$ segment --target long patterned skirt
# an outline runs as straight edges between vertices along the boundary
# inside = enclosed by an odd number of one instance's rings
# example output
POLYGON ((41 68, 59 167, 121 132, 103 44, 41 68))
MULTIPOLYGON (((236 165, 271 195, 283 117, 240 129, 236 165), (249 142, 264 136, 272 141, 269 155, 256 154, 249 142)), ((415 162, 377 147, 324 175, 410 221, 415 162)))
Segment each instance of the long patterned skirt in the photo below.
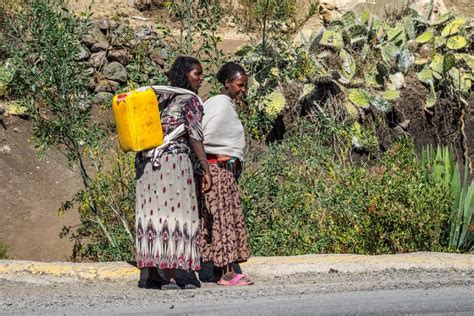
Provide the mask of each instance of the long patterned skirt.
POLYGON ((160 269, 175 268, 187 270, 200 270, 200 245, 199 215, 193 171, 191 160, 187 154, 169 154, 163 155, 160 159, 160 167, 154 169, 150 160, 143 158, 137 158, 136 164, 137 172, 136 195, 136 260, 139 268, 150 267, 156 267, 160 269))
POLYGON ((201 227, 201 250, 203 261, 213 261, 214 265, 218 267, 222 267, 233 262, 240 262, 245 261, 249 258, 250 252, 248 241, 248 235, 241 203, 241 196, 234 175, 229 171, 215 164, 211 164, 210 169, 212 180, 212 186, 211 190, 203 195, 201 227))

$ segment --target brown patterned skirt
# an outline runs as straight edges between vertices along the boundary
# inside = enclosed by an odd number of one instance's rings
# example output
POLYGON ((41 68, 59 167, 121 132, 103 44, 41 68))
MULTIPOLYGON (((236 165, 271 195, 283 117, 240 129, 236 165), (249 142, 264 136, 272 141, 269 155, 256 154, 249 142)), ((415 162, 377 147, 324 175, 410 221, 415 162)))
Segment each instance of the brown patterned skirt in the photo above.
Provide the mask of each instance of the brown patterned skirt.
POLYGON ((214 265, 218 267, 222 267, 233 262, 239 262, 246 261, 250 254, 247 229, 244 219, 240 193, 234 176, 232 172, 220 167, 216 164, 210 164, 210 171, 213 183, 210 191, 202 195, 201 224, 201 254, 203 261, 213 261, 214 265))

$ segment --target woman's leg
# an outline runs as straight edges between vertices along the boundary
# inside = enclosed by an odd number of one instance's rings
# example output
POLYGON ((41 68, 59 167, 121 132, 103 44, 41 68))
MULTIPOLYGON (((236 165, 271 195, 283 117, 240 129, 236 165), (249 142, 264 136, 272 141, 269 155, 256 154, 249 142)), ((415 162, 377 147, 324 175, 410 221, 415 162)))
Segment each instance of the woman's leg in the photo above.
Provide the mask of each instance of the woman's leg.
POLYGON ((164 277, 165 275, 165 280, 170 282, 171 283, 176 283, 175 270, 176 269, 163 269, 164 277))

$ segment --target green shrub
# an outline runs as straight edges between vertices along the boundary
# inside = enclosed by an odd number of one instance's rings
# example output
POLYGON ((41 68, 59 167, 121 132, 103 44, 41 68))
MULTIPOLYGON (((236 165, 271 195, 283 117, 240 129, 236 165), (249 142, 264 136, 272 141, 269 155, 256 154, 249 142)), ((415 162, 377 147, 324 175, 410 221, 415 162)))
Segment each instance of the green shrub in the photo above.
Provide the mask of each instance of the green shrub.
POLYGON ((134 229, 135 223, 135 183, 134 154, 126 154, 119 152, 109 156, 111 167, 99 169, 87 188, 77 193, 74 200, 65 203, 65 209, 76 202, 79 207, 81 224, 73 230, 69 227, 63 227, 62 236, 69 236, 74 242, 72 259, 77 260, 109 261, 128 260, 133 260, 135 239, 134 229), (95 216, 99 210, 99 217, 95 216))
POLYGON ((7 256, 7 250, 8 250, 7 246, 1 243, 0 244, 0 259, 5 259, 9 258, 7 256))
POLYGON ((449 220, 450 229, 449 230, 449 247, 453 250, 466 251, 470 251, 474 250, 474 181, 468 182, 468 167, 466 163, 464 166, 464 174, 462 177, 459 164, 454 162, 452 149, 448 147, 437 147, 436 152, 432 146, 428 146, 422 153, 422 161, 433 173, 434 181, 442 185, 452 193, 451 208, 451 212, 449 220))
POLYGON ((445 188, 434 181, 429 170, 417 160, 412 143, 405 140, 395 145, 379 160, 368 165, 344 164, 334 158, 332 149, 322 144, 324 137, 311 131, 311 125, 306 122, 307 128, 303 133, 295 133, 280 144, 271 146, 267 152, 254 159, 242 178, 243 202, 250 234, 253 255, 295 255, 311 253, 347 253, 376 254, 415 251, 436 251, 447 249, 446 226, 450 208, 450 194, 445 188))

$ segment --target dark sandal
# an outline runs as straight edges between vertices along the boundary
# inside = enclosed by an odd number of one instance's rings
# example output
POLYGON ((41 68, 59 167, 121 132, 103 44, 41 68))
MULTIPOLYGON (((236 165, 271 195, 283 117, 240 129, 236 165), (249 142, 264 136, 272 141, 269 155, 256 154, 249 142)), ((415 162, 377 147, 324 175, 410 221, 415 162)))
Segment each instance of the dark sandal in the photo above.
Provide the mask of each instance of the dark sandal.
POLYGON ((164 290, 179 290, 180 288, 177 284, 176 282, 169 281, 168 283, 164 284, 162 284, 161 289, 164 290))

